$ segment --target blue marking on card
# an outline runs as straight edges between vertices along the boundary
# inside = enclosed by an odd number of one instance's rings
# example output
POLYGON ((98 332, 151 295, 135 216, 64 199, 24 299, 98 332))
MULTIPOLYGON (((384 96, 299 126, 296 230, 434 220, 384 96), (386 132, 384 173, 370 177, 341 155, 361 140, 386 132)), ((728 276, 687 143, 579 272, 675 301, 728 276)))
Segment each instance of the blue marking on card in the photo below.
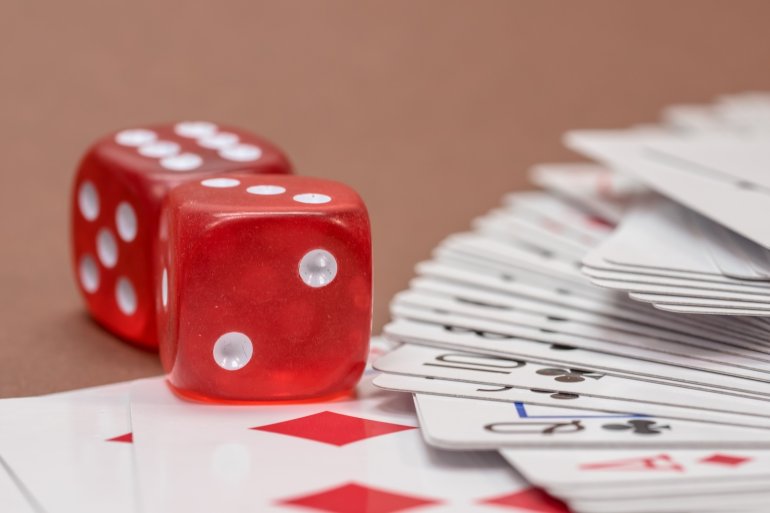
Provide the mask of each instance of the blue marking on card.
POLYGON ((538 419, 577 419, 600 418, 639 418, 650 417, 650 415, 642 414, 610 414, 588 415, 530 415, 527 411, 525 403, 519 402, 514 403, 519 418, 538 419))

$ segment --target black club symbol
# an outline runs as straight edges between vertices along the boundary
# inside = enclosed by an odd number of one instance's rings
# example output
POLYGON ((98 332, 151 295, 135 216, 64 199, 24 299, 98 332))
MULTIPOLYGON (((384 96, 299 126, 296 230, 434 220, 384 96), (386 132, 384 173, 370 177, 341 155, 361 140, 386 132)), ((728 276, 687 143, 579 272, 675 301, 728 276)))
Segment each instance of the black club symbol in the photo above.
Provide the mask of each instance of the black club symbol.
POLYGON ((671 430, 670 425, 658 425, 657 421, 641 420, 631 420, 621 424, 606 424, 601 427, 604 429, 614 431, 626 431, 631 430, 632 433, 642 435, 657 435, 662 433, 662 430, 671 430))
POLYGON ((603 374, 586 370, 576 369, 547 368, 536 371, 537 374, 548 376, 555 376, 555 381, 570 383, 583 382, 587 378, 591 378, 597 380, 603 377, 603 374))
POLYGON ((531 392, 545 394, 550 394, 550 397, 554 399, 567 400, 580 398, 578 394, 564 392, 560 392, 552 390, 542 389, 530 389, 531 392))
POLYGON ((511 339, 516 338, 511 335, 492 332, 480 330, 461 327, 457 326, 445 325, 444 328, 447 331, 458 333, 472 333, 481 338, 497 340, 511 339))
MULTIPOLYGON (((550 348, 551 350, 564 351, 569 351, 577 349, 575 347, 563 344, 551 344, 550 348)), ((557 333, 554 330, 553 333, 557 333)))

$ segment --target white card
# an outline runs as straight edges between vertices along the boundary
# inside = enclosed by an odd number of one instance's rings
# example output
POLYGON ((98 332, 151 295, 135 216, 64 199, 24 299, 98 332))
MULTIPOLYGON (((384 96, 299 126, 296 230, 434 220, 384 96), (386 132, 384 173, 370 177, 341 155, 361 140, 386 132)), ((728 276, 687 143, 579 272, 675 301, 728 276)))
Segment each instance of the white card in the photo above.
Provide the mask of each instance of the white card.
POLYGON ((45 512, 63 511, 131 513, 135 512, 133 459, 131 449, 131 426, 128 411, 128 389, 126 383, 34 398, 0 400, 0 454, 45 512))
POLYGON ((527 389, 485 384, 462 382, 421 377, 390 374, 384 374, 377 377, 373 383, 379 387, 387 390, 480 400, 489 400, 513 405, 520 409, 525 409, 529 406, 547 406, 553 408, 565 408, 575 411, 580 410, 589 413, 621 414, 664 418, 736 427, 769 430, 770 426, 769 422, 730 414, 696 411, 690 408, 634 403, 616 400, 591 398, 557 391, 553 389, 527 389))
POLYGON ((528 405, 525 412, 511 404, 427 395, 415 394, 415 402, 424 438, 432 446, 455 450, 512 448, 517 447, 614 449, 626 447, 653 448, 770 449, 770 440, 763 430, 731 427, 651 417, 643 417, 600 413, 589 415, 584 411, 528 405))
POLYGON ((25 484, 21 482, 7 463, 3 459, 0 454, 0 506, 2 510, 14 513, 37 513, 42 511, 42 507, 38 503, 37 499, 30 494, 25 484))
MULTIPOLYGON (((501 293, 491 290, 458 284, 428 277, 417 277, 410 282, 411 290, 426 292, 452 298, 456 301, 484 306, 502 311, 513 311, 544 316, 549 320, 555 322, 570 321, 584 325, 615 330, 626 333, 651 337, 669 341, 690 342, 712 341, 720 343, 726 347, 733 346, 750 348, 760 352, 770 353, 768 344, 733 336, 722 336, 702 330, 694 330, 694 334, 684 334, 644 324, 617 319, 600 311, 594 312, 584 311, 501 293)), ((762 333, 768 333, 768 327, 761 326, 762 333)))
POLYGON ((142 509, 146 513, 176 511, 281 512, 294 505, 317 509, 334 503, 350 511, 383 510, 385 504, 407 506, 430 505, 433 512, 483 511, 486 505, 506 497, 514 505, 528 496, 530 488, 494 454, 473 453, 450 455, 427 448, 420 438, 414 411, 409 396, 375 390, 365 379, 358 389, 358 397, 318 403, 241 406, 189 403, 176 398, 160 379, 137 381, 132 389, 131 404, 142 509))
POLYGON ((765 372, 770 368, 770 357, 766 348, 760 349, 734 344, 729 340, 723 341, 700 340, 695 337, 673 341, 650 336, 631 334, 611 328, 599 327, 563 319, 554 319, 546 316, 521 312, 501 307, 497 304, 491 304, 471 301, 413 290, 409 290, 396 295, 391 305, 393 309, 400 305, 437 310, 511 325, 512 334, 535 340, 559 343, 572 343, 578 347, 607 348, 615 345, 627 348, 641 349, 648 355, 654 352, 669 354, 678 354, 696 359, 712 360, 716 359, 728 366, 737 365, 765 372))
POLYGON ((728 395, 714 391, 694 390, 672 384, 651 383, 609 375, 595 370, 543 365, 527 361, 404 344, 374 364, 383 372, 400 374, 377 376, 375 384, 384 388, 512 402, 519 401, 548 405, 642 413, 676 418, 740 424, 746 426, 766 428, 770 426, 767 400, 752 399, 728 395), (407 389, 406 384, 420 388, 407 389))
MULTIPOLYGON (((695 389, 710 389, 751 397, 770 397, 770 384, 766 383, 683 367, 650 362, 595 352, 581 350, 569 345, 540 343, 495 332, 460 326, 437 314, 431 314, 432 321, 417 321, 398 319, 384 327, 384 331, 387 336, 399 341, 434 347, 457 349, 463 351, 505 356, 548 365, 556 364, 570 368, 593 369, 612 375, 668 384, 672 382, 695 389)), ((420 318, 425 316, 420 312, 420 318)))
POLYGON ((627 205, 627 198, 643 189, 640 183, 620 174, 616 173, 605 167, 593 164, 581 163, 571 163, 567 164, 541 164, 533 167, 529 175, 535 184, 572 200, 589 210, 611 221, 616 222, 621 219, 627 205))
POLYGON ((680 315, 666 314, 626 299, 622 294, 593 287, 594 296, 583 295, 583 289, 572 284, 551 280, 534 280, 525 272, 508 269, 502 271, 485 266, 472 267, 452 262, 441 262, 422 262, 415 267, 419 275, 445 280, 458 284, 479 287, 506 294, 588 312, 599 312, 621 320, 656 326, 680 333, 697 335, 709 338, 717 334, 762 342, 766 341, 766 333, 746 333, 747 329, 743 324, 714 318, 702 317, 697 320, 680 315))
MULTIPOLYGON (((509 350, 514 354, 525 345, 538 344, 543 347, 567 347, 576 352, 581 350, 594 355, 597 360, 605 358, 622 358, 635 364, 641 369, 646 363, 651 368, 660 368, 667 378, 680 368, 682 373, 688 370, 705 374, 700 383, 708 381, 731 383, 745 382, 746 390, 760 389, 770 394, 770 371, 760 365, 750 368, 741 364, 744 360, 730 355, 721 355, 717 357, 693 356, 701 352, 692 349, 679 351, 660 351, 639 346, 621 345, 599 340, 553 333, 549 330, 543 330, 486 320, 447 312, 404 305, 397 302, 390 306, 393 317, 419 321, 427 323, 442 323, 450 326, 456 331, 486 334, 479 337, 479 347, 485 343, 488 348, 495 347, 499 351, 509 350)), ((386 326, 386 333, 391 333, 386 326)))
POLYGON ((570 148, 641 181, 659 192, 715 221, 766 248, 770 248, 770 224, 756 222, 756 213, 768 211, 770 207, 770 194, 755 188, 746 188, 734 179, 724 179, 717 176, 694 173, 680 168, 648 151, 651 145, 676 140, 674 136, 662 133, 638 132, 632 131, 574 131, 567 134, 566 143, 570 148))
POLYGON ((660 451, 644 449, 604 450, 600 451, 567 451, 558 453, 527 449, 511 450, 504 449, 500 453, 534 483, 556 489, 574 489, 581 488, 588 491, 613 486, 624 488, 636 485, 663 487, 663 490, 675 487, 677 482, 688 480, 705 483, 721 480, 741 481, 752 477, 761 482, 770 480, 770 450, 740 450, 726 451, 705 449, 660 451))

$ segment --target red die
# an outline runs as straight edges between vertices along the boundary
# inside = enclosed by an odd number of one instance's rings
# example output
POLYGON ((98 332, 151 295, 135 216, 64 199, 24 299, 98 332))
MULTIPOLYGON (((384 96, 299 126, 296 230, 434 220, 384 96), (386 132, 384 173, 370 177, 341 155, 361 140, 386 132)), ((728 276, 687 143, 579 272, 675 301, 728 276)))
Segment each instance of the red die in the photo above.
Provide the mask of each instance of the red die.
POLYGON ((101 324, 119 336, 147 347, 157 347, 157 328, 155 316, 155 266, 158 224, 162 200, 171 188, 189 180, 199 181, 209 175, 236 170, 252 173, 291 173, 290 163, 280 150, 263 139, 242 130, 206 122, 181 122, 121 131, 107 136, 95 143, 84 156, 74 181, 71 224, 74 271, 91 315, 101 324))
POLYGON ((371 327, 371 239, 367 209, 357 194, 344 184, 308 177, 231 175, 185 184, 172 191, 165 202, 167 229, 161 228, 167 239, 161 238, 160 278, 158 300, 161 358, 172 386, 184 395, 215 400, 253 401, 316 398, 345 392, 354 387, 364 369, 371 327))

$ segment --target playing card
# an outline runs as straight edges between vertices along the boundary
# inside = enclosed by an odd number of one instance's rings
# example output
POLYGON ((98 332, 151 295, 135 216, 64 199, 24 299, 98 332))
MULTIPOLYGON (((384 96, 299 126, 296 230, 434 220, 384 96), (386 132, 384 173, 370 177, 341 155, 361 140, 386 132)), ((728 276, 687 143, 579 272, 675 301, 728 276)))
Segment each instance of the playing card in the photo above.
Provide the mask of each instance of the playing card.
POLYGON ((656 304, 660 304, 664 305, 668 304, 686 306, 708 307, 726 309, 724 310, 736 309, 760 312, 761 311, 766 311, 770 309, 770 303, 750 301, 744 301, 724 299, 715 299, 689 296, 669 295, 660 290, 655 292, 647 288, 648 292, 633 292, 629 293, 629 297, 638 301, 650 302, 656 304))
POLYGON ((25 484, 21 482, 10 467, 0 455, 0 506, 6 511, 17 513, 35 513, 43 511, 36 499, 28 492, 25 484))
POLYGON ((590 494, 599 493, 606 489, 609 496, 613 490, 625 490, 657 488, 663 493, 672 491, 681 484, 693 484, 715 485, 729 481, 732 486, 742 483, 761 484, 770 484, 770 450, 739 450, 727 451, 704 449, 663 451, 644 449, 626 449, 620 450, 547 452, 542 450, 520 449, 514 450, 504 449, 500 451, 504 458, 521 471, 526 478, 532 482, 550 489, 590 494))
MULTIPOLYGON (((688 274, 724 276, 744 280, 767 280, 768 273, 767 251, 711 221, 671 201, 656 195, 647 195, 637 199, 615 232, 601 243, 593 253, 603 260, 620 265, 684 272, 688 274), (746 248, 737 256, 740 247, 746 248)), ((758 283, 759 286, 769 287, 770 283, 758 283)))
MULTIPOLYGON (((375 390, 365 378, 354 397, 318 403, 240 406, 191 403, 176 398, 160 379, 139 381, 132 387, 131 406, 142 511, 149 513, 175 511, 283 511, 292 506, 337 511, 388 511, 398 507, 430 506, 432 511, 496 511, 494 504, 524 505, 536 495, 495 453, 449 454, 427 448, 419 437, 414 409, 408 396, 375 390)), ((544 509, 546 498, 538 502, 544 509)))
POLYGON ((530 221, 547 231, 551 235, 561 235, 570 238, 574 241, 589 245, 595 245, 611 233, 615 223, 576 205, 573 201, 539 191, 527 191, 507 194, 503 199, 503 207, 501 211, 530 221))
POLYGON ((570 501, 570 505, 578 511, 590 511, 594 513, 648 513, 655 512, 676 513, 688 513, 692 511, 719 513, 753 511, 766 505, 770 495, 766 492, 749 493, 745 492, 727 495, 721 494, 716 496, 710 493, 692 497, 677 498, 673 497, 663 498, 647 496, 642 498, 632 497, 626 500, 576 500, 570 501))
POLYGON ((622 217, 626 207, 628 197, 643 190, 640 183, 620 174, 616 173, 605 167, 594 164, 582 163, 571 163, 567 164, 541 164, 533 167, 530 173, 530 177, 535 184, 571 200, 593 213, 614 222, 618 221, 622 217))
POLYGON ((728 181, 734 181, 759 188, 770 188, 770 181, 765 171, 767 165, 770 161, 770 150, 767 145, 768 141, 767 134, 731 136, 716 134, 699 134, 688 138, 674 138, 652 141, 646 145, 648 152, 655 160, 663 160, 695 174, 713 177, 728 181))
POLYGON ((684 367, 627 358, 620 356, 582 350, 570 345, 541 343, 494 331, 488 331, 467 326, 475 324, 473 320, 461 319, 457 316, 444 316, 435 313, 416 311, 415 318, 431 319, 418 321, 399 319, 387 325, 384 330, 387 336, 399 341, 422 345, 517 358, 541 364, 563 366, 580 369, 593 369, 613 375, 667 384, 674 383, 694 389, 712 389, 749 397, 770 397, 768 383, 750 379, 743 379, 723 374, 684 367))
MULTIPOLYGON (((462 303, 471 304, 501 311, 513 311, 544 316, 549 320, 555 322, 571 321, 579 324, 672 341, 693 342, 712 340, 728 347, 732 346, 750 348, 762 353, 770 353, 770 348, 765 344, 751 340, 747 341, 739 337, 715 336, 704 331, 696 331, 694 335, 684 334, 661 328, 614 318, 601 312, 589 312, 520 297, 505 294, 476 287, 462 285, 443 280, 426 277, 417 277, 410 282, 411 290, 441 295, 462 303), (701 333, 707 336, 697 336, 701 333)), ((761 332, 767 332, 767 328, 763 326, 761 332)))
POLYGON ((524 388, 516 388, 511 386, 464 382, 438 379, 427 377, 384 374, 377 377, 374 382, 376 386, 388 390, 481 400, 489 400, 517 405, 521 408, 525 405, 544 406, 576 410, 657 417, 738 427, 770 430, 770 423, 765 419, 754 418, 727 413, 718 413, 690 408, 646 403, 640 404, 620 400, 595 398, 567 392, 560 392, 556 389, 524 388))
POLYGON ((770 295, 765 292, 744 292, 724 291, 698 288, 656 284, 604 279, 605 278, 591 278, 592 283, 599 286, 613 289, 630 291, 642 295, 652 295, 670 297, 680 297, 684 301, 694 301, 707 300, 712 304, 717 302, 725 304, 736 305, 750 309, 755 306, 760 310, 760 306, 765 309, 770 308, 770 295))
POLYGON ((763 428, 770 426, 770 414, 765 412, 767 401, 726 395, 715 391, 694 390, 677 386, 626 379, 589 369, 578 369, 543 365, 528 361, 493 356, 436 349, 406 344, 376 362, 377 369, 389 374, 379 376, 374 380, 377 386, 390 389, 511 402, 519 401, 537 404, 641 413, 693 420, 728 423, 763 428))
POLYGON ((770 96, 767 92, 751 91, 735 94, 723 95, 719 97, 713 106, 714 110, 722 120, 744 131, 759 133, 770 127, 770 96))
POLYGON ((546 228, 518 216, 499 211, 493 212, 477 219, 472 224, 477 233, 501 240, 509 240, 533 246, 542 250, 566 255, 570 255, 574 258, 580 258, 591 246, 585 243, 580 234, 553 233, 556 227, 552 225, 546 228))
POLYGON ((565 140, 570 148, 643 182, 652 188, 687 207, 692 209, 766 248, 770 247, 770 228, 764 223, 755 223, 756 212, 766 211, 770 203, 770 194, 762 188, 746 187, 746 182, 719 174, 695 172, 649 150, 653 145, 670 142, 678 137, 670 134, 635 131, 585 131, 569 132, 565 140))
POLYGON ((702 286, 714 286, 723 284, 740 286, 763 290, 770 289, 770 283, 762 281, 747 281, 716 274, 701 273, 685 270, 680 271, 661 268, 624 265, 613 263, 603 259, 599 251, 601 247, 598 247, 583 257, 581 270, 588 268, 593 270, 650 276, 667 277, 693 281, 698 283, 711 282, 702 286))
POLYGON ((733 125, 729 124, 727 120, 719 116, 718 112, 710 105, 672 105, 664 109, 662 113, 662 119, 664 124, 676 130, 687 132, 733 132, 739 129, 733 125))
MULTIPOLYGON (((766 393, 770 392, 770 373, 760 365, 753 368, 743 365, 744 360, 730 355, 721 355, 717 358, 711 358, 700 350, 667 351, 617 344, 600 340, 561 334, 556 332, 497 322, 439 310, 403 305, 397 302, 391 305, 392 314, 397 318, 409 319, 426 323, 442 323, 462 332, 483 333, 488 335, 479 337, 478 347, 488 350, 507 351, 514 355, 525 345, 535 344, 546 348, 555 346, 571 348, 576 351, 582 350, 595 356, 597 360, 604 358, 622 358, 642 369, 646 364, 652 368, 656 367, 672 375, 684 375, 686 371, 701 372, 714 381, 737 383, 742 379, 746 382, 746 389, 761 389, 766 393), (713 376, 720 376, 715 381, 713 376)), ((391 334, 392 330, 386 326, 386 333, 391 334)))
POLYGON ((657 448, 770 449, 770 440, 763 430, 724 426, 636 415, 599 413, 588 414, 584 411, 525 404, 524 410, 513 404, 430 395, 416 394, 415 401, 423 436, 428 443, 437 447, 456 450, 526 447, 557 448, 611 448, 635 447, 657 448))
POLYGON ((617 288, 627 286, 622 282, 629 282, 627 290, 631 290, 635 284, 673 286, 690 289, 703 289, 721 292, 739 292, 757 294, 770 294, 770 290, 765 282, 728 282, 696 279, 691 275, 686 278, 664 276, 633 271, 632 272, 607 270, 593 267, 583 266, 580 270, 591 279, 598 279, 607 281, 618 282, 617 288))
POLYGON ((657 312, 644 305, 629 301, 620 293, 596 288, 593 295, 583 294, 584 290, 572 283, 566 283, 551 279, 534 279, 528 273, 513 269, 497 269, 491 266, 473 266, 461 263, 444 261, 438 262, 422 262, 415 267, 419 275, 447 281, 465 286, 480 288, 561 307, 565 307, 587 312, 597 312, 620 320, 659 327, 678 333, 695 335, 711 339, 717 334, 762 343, 767 342, 767 332, 722 318, 699 317, 699 322, 686 316, 657 312))
POLYGON ((643 349, 646 354, 657 351, 669 354, 690 354, 692 358, 717 359, 724 365, 739 365, 765 372, 770 364, 770 356, 766 352, 731 344, 693 338, 675 341, 663 340, 653 337, 631 334, 618 330, 579 323, 564 319, 555 320, 545 316, 500 308, 499 305, 465 301, 449 297, 413 290, 398 293, 391 304, 394 313, 400 305, 437 310, 511 325, 517 335, 536 340, 561 343, 566 341, 564 337, 571 337, 578 347, 606 347, 612 345, 643 349), (539 332, 529 331, 525 333, 524 329, 535 330, 539 332))
POLYGON ((128 411, 128 387, 123 384, 34 398, 0 400, 0 455, 37 504, 35 511, 121 512, 132 513, 137 510, 134 495, 134 477, 131 447, 131 426, 128 411))

